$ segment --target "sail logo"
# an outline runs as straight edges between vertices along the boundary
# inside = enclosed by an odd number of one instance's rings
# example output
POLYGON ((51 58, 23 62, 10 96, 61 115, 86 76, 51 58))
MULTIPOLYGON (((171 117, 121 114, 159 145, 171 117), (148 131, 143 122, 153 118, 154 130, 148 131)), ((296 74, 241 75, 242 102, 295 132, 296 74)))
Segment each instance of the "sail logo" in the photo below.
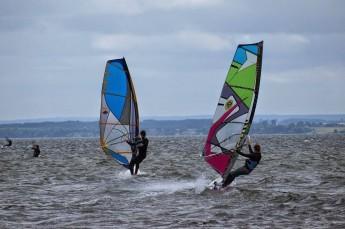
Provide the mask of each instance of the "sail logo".
POLYGON ((229 110, 232 106, 233 105, 233 101, 234 100, 230 99, 224 104, 226 110, 229 110))

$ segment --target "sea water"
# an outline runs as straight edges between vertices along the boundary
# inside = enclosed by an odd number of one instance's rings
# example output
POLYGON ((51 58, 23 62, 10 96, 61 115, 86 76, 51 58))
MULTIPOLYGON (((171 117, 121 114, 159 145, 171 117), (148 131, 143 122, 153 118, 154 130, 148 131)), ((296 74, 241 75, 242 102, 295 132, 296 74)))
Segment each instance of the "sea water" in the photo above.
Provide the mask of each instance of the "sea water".
MULTIPOLYGON (((0 150, 0 228, 227 228, 345 228, 345 135, 265 135, 253 137, 253 141, 261 144, 263 149, 262 160, 256 169, 248 176, 238 177, 227 191, 213 191, 206 188, 211 181, 218 176, 199 156, 203 146, 204 137, 150 137, 147 159, 140 165, 140 174, 132 177, 129 172, 102 152, 97 139, 14 139, 13 147, 0 150), (29 146, 34 141, 41 146, 41 157, 33 158, 29 146)), ((244 159, 239 157, 238 166, 244 164, 244 159)))

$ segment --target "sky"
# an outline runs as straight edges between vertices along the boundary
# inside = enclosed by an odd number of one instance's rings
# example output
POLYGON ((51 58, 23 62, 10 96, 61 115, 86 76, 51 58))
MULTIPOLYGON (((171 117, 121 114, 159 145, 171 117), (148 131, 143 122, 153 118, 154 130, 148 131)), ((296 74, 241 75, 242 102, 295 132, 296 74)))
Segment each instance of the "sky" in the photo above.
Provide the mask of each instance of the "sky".
POLYGON ((99 117, 102 81, 106 60, 125 57, 133 79, 138 99, 140 116, 170 116, 213 115, 229 67, 238 44, 264 41, 262 75, 256 114, 338 114, 345 113, 344 93, 345 79, 345 1, 339 0, 284 0, 278 1, 266 0, 127 0, 0 0, 0 120, 28 119, 58 117, 99 117))

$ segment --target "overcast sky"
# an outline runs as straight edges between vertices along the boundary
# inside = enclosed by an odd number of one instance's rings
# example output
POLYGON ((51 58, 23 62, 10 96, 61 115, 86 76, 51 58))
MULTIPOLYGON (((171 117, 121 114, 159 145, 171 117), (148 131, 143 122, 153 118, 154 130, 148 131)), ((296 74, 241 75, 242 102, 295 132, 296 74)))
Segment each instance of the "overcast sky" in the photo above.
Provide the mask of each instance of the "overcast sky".
POLYGON ((322 114, 345 113, 344 91, 345 81, 345 1, 325 0, 247 1, 239 0, 80 0, 21 0, 0 0, 0 120, 25 119, 55 117, 98 117, 100 106, 100 93, 106 60, 125 56, 135 85, 141 116, 184 115, 213 115, 223 83, 237 45, 241 43, 264 41, 264 49, 262 77, 257 109, 257 114, 322 114))

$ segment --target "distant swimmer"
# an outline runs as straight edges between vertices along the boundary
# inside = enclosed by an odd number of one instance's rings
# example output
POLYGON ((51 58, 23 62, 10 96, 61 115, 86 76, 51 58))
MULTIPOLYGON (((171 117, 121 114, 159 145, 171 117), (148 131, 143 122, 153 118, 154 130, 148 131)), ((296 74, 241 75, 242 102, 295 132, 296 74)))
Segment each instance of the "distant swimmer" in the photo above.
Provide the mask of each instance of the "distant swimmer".
POLYGON ((132 151, 132 157, 128 167, 132 175, 135 174, 135 176, 138 172, 140 163, 146 158, 147 153, 147 149, 149 142, 148 138, 146 138, 146 134, 145 130, 142 130, 140 133, 141 138, 136 139, 136 141, 135 142, 131 142, 127 141, 128 144, 131 145, 132 151), (135 172, 134 169, 134 165, 135 167, 135 172))
POLYGON ((38 144, 33 144, 31 149, 34 151, 33 156, 34 157, 39 157, 40 153, 40 148, 38 144))
POLYGON ((229 173, 229 174, 225 179, 222 185, 222 189, 232 183, 235 178, 241 175, 247 175, 251 173, 256 167, 259 163, 261 159, 261 147, 259 144, 255 144, 254 147, 254 152, 252 149, 250 139, 248 139, 248 147, 250 154, 246 154, 239 151, 237 151, 238 154, 248 158, 245 162, 245 165, 229 173))
POLYGON ((10 147, 12 146, 12 140, 7 137, 5 139, 7 142, 7 144, 3 145, 2 148, 3 148, 7 147, 5 148, 10 147))

